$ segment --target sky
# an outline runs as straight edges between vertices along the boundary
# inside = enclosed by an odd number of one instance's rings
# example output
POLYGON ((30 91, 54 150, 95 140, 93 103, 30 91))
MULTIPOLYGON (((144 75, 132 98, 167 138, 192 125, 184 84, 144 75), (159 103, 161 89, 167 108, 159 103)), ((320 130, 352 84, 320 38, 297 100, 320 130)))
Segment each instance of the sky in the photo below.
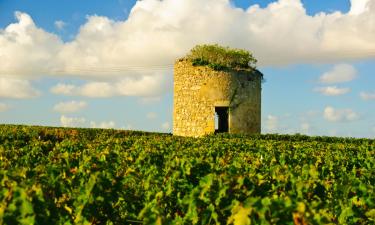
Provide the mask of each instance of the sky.
POLYGON ((212 43, 249 50, 258 60, 257 68, 264 74, 265 80, 262 87, 262 133, 274 133, 375 138, 375 0, 280 0, 276 1, 268 0, 144 0, 140 1, 126 0, 68 0, 64 1, 32 0, 0 0, 0 123, 74 127, 93 127, 165 132, 172 132, 173 96, 173 64, 176 59, 185 55, 197 44, 212 43))

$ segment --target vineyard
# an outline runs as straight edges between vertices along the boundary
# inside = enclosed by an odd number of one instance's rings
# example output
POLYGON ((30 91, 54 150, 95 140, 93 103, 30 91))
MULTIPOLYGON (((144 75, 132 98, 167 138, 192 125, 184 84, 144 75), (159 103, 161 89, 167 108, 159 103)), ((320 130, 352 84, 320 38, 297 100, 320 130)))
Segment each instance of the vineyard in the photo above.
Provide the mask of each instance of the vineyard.
POLYGON ((222 135, 199 138, 181 138, 166 134, 94 129, 72 129, 0 125, 0 224, 238 224, 375 224, 375 139, 366 139, 272 135, 243 136, 222 135))

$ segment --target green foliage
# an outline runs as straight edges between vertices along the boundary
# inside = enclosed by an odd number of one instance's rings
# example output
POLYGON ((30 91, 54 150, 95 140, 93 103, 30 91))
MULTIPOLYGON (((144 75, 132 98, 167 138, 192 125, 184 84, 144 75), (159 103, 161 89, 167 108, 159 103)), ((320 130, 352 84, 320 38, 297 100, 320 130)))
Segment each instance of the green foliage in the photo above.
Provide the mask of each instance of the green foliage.
POLYGON ((216 70, 233 69, 249 69, 254 68, 257 61, 252 55, 249 51, 244 50, 240 49, 234 49, 227 47, 223 47, 215 44, 213 45, 198 45, 193 48, 187 58, 192 62, 194 66, 208 66, 216 70))
POLYGON ((364 139, 278 135, 257 135, 253 136, 231 135, 208 136, 200 139, 175 137, 165 134, 93 129, 75 129, 30 127, 5 125, 0 127, 0 224, 237 224, 373 224, 375 220, 375 139, 364 139))

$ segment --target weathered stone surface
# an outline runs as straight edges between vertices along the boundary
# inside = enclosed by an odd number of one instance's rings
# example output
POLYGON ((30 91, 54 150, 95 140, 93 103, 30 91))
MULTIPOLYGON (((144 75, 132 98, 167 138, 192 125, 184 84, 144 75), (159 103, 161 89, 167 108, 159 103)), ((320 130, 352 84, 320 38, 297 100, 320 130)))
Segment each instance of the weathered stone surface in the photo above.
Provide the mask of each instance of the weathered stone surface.
POLYGON ((193 66, 190 61, 182 59, 175 62, 174 73, 174 102, 173 125, 173 134, 180 136, 191 136, 196 137, 214 133, 215 131, 215 107, 222 106, 229 107, 229 133, 242 133, 247 134, 256 133, 260 133, 261 127, 261 76, 258 72, 244 70, 216 71, 206 66, 193 66))

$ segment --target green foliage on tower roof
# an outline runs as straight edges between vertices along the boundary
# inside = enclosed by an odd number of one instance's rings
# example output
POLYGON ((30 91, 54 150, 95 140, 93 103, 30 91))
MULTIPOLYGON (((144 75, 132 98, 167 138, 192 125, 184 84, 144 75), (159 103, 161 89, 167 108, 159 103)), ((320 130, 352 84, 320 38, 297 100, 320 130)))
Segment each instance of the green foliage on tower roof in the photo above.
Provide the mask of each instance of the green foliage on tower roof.
POLYGON ((216 70, 234 69, 241 70, 255 69, 255 65, 257 61, 250 52, 246 50, 226 47, 221 46, 217 44, 205 44, 203 45, 198 45, 193 48, 187 56, 186 58, 192 62, 194 66, 208 66, 216 70))

